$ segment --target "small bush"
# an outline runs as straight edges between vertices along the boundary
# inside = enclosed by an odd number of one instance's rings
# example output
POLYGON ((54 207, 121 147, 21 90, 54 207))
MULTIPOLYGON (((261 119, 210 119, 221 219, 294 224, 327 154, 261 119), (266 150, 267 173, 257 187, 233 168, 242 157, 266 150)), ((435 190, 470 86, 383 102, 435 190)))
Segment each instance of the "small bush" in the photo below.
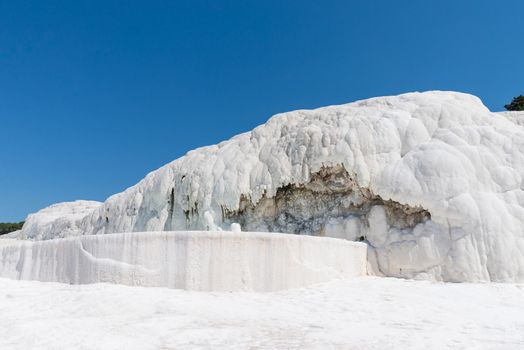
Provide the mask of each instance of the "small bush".
POLYGON ((512 99, 514 100, 509 104, 504 106, 508 111, 524 111, 524 96, 522 95, 519 96, 512 99))
POLYGON ((0 235, 6 234, 21 229, 24 223, 25 222, 20 222, 18 223, 0 223, 0 235))

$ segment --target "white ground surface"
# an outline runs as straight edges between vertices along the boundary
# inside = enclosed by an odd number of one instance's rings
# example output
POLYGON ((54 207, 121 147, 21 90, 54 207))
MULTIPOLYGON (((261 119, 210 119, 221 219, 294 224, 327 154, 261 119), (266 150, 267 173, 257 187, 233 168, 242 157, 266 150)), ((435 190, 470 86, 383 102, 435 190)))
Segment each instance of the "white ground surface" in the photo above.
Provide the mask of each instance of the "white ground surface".
POLYGON ((266 294, 248 293, 213 293, 191 292, 161 288, 149 288, 104 284, 76 286, 61 284, 0 279, 0 312, 2 323, 0 330, 0 349, 105 349, 241 349, 513 349, 524 349, 524 285, 506 284, 450 284, 369 277, 363 277, 351 280, 331 282, 313 287, 266 294))

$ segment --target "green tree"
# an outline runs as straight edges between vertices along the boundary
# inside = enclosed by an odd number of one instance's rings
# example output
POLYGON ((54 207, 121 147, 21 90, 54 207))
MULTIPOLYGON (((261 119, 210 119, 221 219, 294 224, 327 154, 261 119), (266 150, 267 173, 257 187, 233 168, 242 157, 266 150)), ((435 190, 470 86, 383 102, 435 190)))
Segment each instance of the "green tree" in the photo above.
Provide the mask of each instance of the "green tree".
POLYGON ((0 223, 0 235, 6 234, 17 230, 21 229, 24 223, 25 222, 20 222, 16 223, 0 223))
POLYGON ((512 99, 514 100, 509 104, 504 106, 508 111, 524 111, 524 96, 522 95, 519 96, 512 99))

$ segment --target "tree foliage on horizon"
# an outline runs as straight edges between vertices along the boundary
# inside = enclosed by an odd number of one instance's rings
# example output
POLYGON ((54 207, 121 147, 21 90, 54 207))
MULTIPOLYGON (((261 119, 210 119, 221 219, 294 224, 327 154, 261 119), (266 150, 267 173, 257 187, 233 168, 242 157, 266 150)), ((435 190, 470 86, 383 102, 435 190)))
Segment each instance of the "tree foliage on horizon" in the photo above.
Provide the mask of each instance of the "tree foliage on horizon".
POLYGON ((23 220, 22 222, 14 223, 0 223, 0 235, 6 234, 21 229, 24 223, 23 220))
POLYGON ((508 111, 524 111, 524 97, 523 95, 519 95, 519 96, 513 98, 513 100, 511 103, 504 106, 508 111))

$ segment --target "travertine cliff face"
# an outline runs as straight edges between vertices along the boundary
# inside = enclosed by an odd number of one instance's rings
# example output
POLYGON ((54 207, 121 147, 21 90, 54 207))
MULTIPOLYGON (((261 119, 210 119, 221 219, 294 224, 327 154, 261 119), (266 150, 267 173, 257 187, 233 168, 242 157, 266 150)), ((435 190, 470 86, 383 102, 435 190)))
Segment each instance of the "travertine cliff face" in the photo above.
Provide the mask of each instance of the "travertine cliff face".
POLYGON ((25 241, 6 239, 0 240, 0 277, 74 284, 101 283, 115 283, 136 286, 150 286, 202 291, 256 291, 263 292, 302 287, 335 279, 358 277, 366 274, 366 246, 362 243, 315 237, 271 233, 194 231, 188 232, 181 231, 171 232, 152 232, 82 236, 42 241, 25 241))
POLYGON ((366 242, 369 247, 369 263, 376 274, 454 281, 524 281, 524 195, 522 179, 524 172, 524 128, 510 118, 491 112, 475 96, 451 92, 425 92, 378 98, 337 106, 279 114, 254 130, 213 146, 198 149, 151 173, 138 184, 100 204, 93 204, 82 215, 57 217, 47 221, 42 213, 29 217, 19 237, 42 239, 72 235, 97 234, 120 232, 170 230, 213 230, 228 229, 232 223, 240 223, 243 229, 339 237, 366 242))

